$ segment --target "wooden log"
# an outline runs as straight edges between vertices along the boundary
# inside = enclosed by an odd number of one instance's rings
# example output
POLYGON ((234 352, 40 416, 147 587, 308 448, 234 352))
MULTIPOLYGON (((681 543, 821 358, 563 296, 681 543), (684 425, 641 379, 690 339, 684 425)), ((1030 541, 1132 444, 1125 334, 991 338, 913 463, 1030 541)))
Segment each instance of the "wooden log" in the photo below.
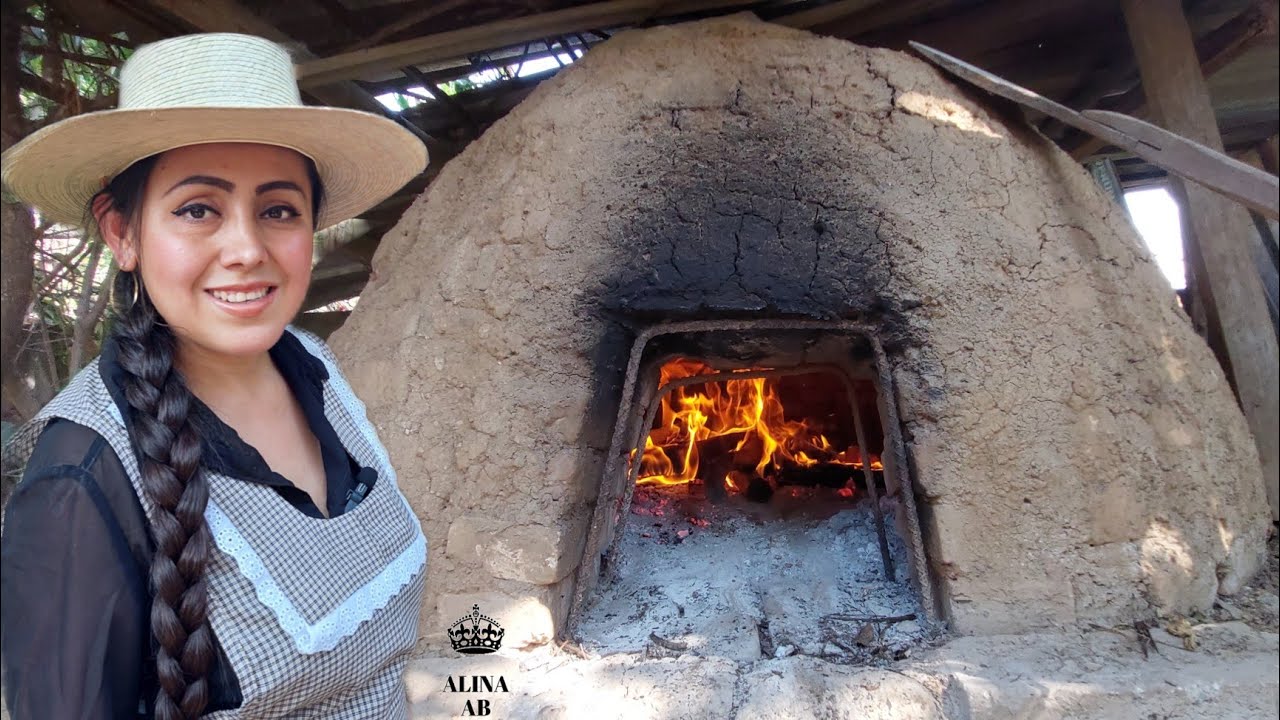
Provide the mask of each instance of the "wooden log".
POLYGON ((1280 136, 1273 135, 1272 137, 1258 144, 1257 150, 1262 167, 1268 172, 1280 175, 1280 156, 1280 148, 1280 136))
MULTIPOLYGON (((1171 177, 1171 183, 1186 200, 1188 226, 1183 233, 1189 248, 1198 249, 1203 258, 1202 273, 1210 291, 1212 307, 1217 313, 1239 400, 1257 445, 1273 520, 1280 518, 1280 359, 1263 295, 1263 289, 1247 244, 1239 241, 1253 233, 1252 223, 1244 208, 1209 190, 1171 177)), ((1165 128, 1220 151, 1223 146, 1191 34, 1180 0, 1124 0, 1123 8, 1153 120, 1165 128)))
POLYGON ((395 34, 445 12, 451 11, 458 7, 466 4, 469 0, 444 0, 440 2, 434 2, 415 11, 407 12, 394 22, 367 35, 359 41, 343 49, 343 52, 350 52, 374 46, 395 34))
POLYGON ((831 3, 789 14, 773 19, 773 23, 800 29, 806 29, 830 23, 864 11, 873 6, 878 4, 880 0, 838 0, 831 3))
POLYGON ((755 475, 750 480, 745 494, 747 498, 753 502, 762 503, 767 503, 771 498, 774 492, 773 488, 768 481, 755 475))
MULTIPOLYGON (((314 61, 316 57, 304 45, 260 17, 236 0, 202 0, 195 2, 188 0, 147 0, 151 6, 164 11, 186 22, 203 32, 229 32, 255 35, 266 38, 291 48, 296 62, 314 61)), ((309 88, 306 92, 327 105, 360 109, 383 115, 386 109, 371 95, 350 81, 323 88, 309 88)))
POLYGON ((587 31, 593 28, 632 24, 650 19, 752 4, 746 0, 680 0, 676 2, 662 2, 658 0, 611 0, 449 31, 340 54, 299 64, 298 79, 304 90, 328 84, 360 78, 373 79, 379 74, 409 66, 454 59, 479 52, 517 45, 576 31, 587 31))
POLYGON ((707 499, 714 504, 718 504, 727 498, 728 493, 724 479, 733 468, 734 456, 733 449, 742 438, 743 433, 733 433, 702 441, 698 446, 699 464, 696 476, 705 485, 707 499))
MULTIPOLYGON (((1228 65, 1245 52, 1261 43, 1274 42, 1277 34, 1276 0, 1257 0, 1247 9, 1231 20, 1201 38, 1195 45, 1196 54, 1201 60, 1200 66, 1203 76, 1207 78, 1228 65)), ((1107 109, 1144 118, 1149 111, 1145 101, 1142 83, 1131 86, 1117 101, 1107 109)), ((1106 141, 1088 135, 1079 145, 1070 149, 1069 153, 1078 160, 1083 160, 1101 151, 1106 145, 1106 141)), ((1115 74, 1123 76, 1131 71, 1127 63, 1121 63, 1115 74)), ((1085 106, 1066 103, 1074 108, 1082 108, 1085 106)))
POLYGON ((780 469, 777 476, 778 485, 788 485, 810 487, 825 487, 834 489, 845 488, 854 477, 856 469, 851 466, 836 464, 820 464, 809 467, 789 466, 780 469))

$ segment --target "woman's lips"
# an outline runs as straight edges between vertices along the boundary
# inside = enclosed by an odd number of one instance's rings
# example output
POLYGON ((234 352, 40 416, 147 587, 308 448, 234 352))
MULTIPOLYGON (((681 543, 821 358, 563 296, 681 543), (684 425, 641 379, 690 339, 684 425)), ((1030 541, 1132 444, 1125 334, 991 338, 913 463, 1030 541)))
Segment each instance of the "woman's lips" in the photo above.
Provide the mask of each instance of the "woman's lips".
POLYGON ((214 295, 213 290, 205 290, 206 294, 217 307, 228 314, 241 318, 252 318, 262 313, 275 299, 277 292, 277 288, 271 285, 264 296, 254 299, 241 302, 231 302, 221 299, 214 295))

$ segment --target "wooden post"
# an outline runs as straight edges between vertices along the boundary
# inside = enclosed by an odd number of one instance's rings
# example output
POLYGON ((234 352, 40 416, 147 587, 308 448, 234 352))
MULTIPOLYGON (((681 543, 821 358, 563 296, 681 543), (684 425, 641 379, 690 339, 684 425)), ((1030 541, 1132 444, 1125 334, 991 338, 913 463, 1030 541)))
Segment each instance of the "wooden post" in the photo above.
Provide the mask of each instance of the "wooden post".
POLYGON ((1258 155, 1263 168, 1267 171, 1273 174, 1280 174, 1277 167, 1280 162, 1280 158, 1278 158, 1278 144, 1280 144, 1280 136, 1274 135, 1272 137, 1260 143, 1257 148, 1258 155))
MULTIPOLYGON (((1254 230, 1246 209, 1200 186, 1171 178, 1186 203, 1184 237, 1188 245, 1187 260, 1199 259, 1202 266, 1191 269, 1208 284, 1207 310, 1216 311, 1236 391, 1257 446, 1273 520, 1280 518, 1280 360, 1260 281, 1250 253, 1250 239, 1254 230)), ((1180 0, 1123 0, 1123 9, 1153 121, 1169 130, 1222 151, 1223 146, 1191 34, 1180 0)))
MULTIPOLYGON (((0 385, 3 389, 3 403, 14 411, 25 421, 39 410, 40 405, 21 381, 23 358, 19 354, 25 334, 23 324, 33 293, 33 264, 35 229, 31 212, 24 204, 0 198, 0 385)), ((0 10, 3 20, 0 24, 0 119, 0 151, 7 150, 21 139, 25 124, 19 99, 19 86, 22 75, 20 61, 23 11, 18 3, 4 3, 0 10)))

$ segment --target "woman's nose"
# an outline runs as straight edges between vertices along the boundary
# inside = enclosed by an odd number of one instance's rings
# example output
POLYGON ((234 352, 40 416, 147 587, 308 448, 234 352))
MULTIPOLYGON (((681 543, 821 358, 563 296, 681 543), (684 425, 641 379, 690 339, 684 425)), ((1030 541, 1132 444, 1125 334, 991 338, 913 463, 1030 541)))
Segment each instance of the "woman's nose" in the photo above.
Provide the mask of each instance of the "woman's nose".
POLYGON ((222 225, 222 246, 221 259, 223 264, 228 267, 241 266, 251 267, 261 263, 266 255, 266 251, 262 229, 257 222, 256 216, 251 212, 235 212, 222 225))

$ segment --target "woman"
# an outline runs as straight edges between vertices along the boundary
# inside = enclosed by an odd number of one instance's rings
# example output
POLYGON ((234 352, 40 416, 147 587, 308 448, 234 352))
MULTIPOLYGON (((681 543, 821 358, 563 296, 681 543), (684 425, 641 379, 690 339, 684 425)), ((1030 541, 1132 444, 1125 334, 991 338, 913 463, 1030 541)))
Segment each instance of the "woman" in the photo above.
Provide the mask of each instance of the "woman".
POLYGON ((407 715, 402 670, 415 642, 426 546, 418 521, 398 490, 385 451, 323 342, 287 325, 301 307, 309 282, 313 232, 367 210, 423 170, 427 160, 422 143, 390 120, 354 111, 302 106, 288 55, 276 45, 250 36, 215 34, 180 37, 139 48, 121 70, 120 109, 70 118, 36 133, 4 154, 3 181, 47 218, 72 224, 87 211, 118 262, 114 326, 101 354, 18 435, 9 449, 30 460, 6 511, 3 539, 3 654, 6 701, 13 718, 116 717, 398 717, 407 715))

